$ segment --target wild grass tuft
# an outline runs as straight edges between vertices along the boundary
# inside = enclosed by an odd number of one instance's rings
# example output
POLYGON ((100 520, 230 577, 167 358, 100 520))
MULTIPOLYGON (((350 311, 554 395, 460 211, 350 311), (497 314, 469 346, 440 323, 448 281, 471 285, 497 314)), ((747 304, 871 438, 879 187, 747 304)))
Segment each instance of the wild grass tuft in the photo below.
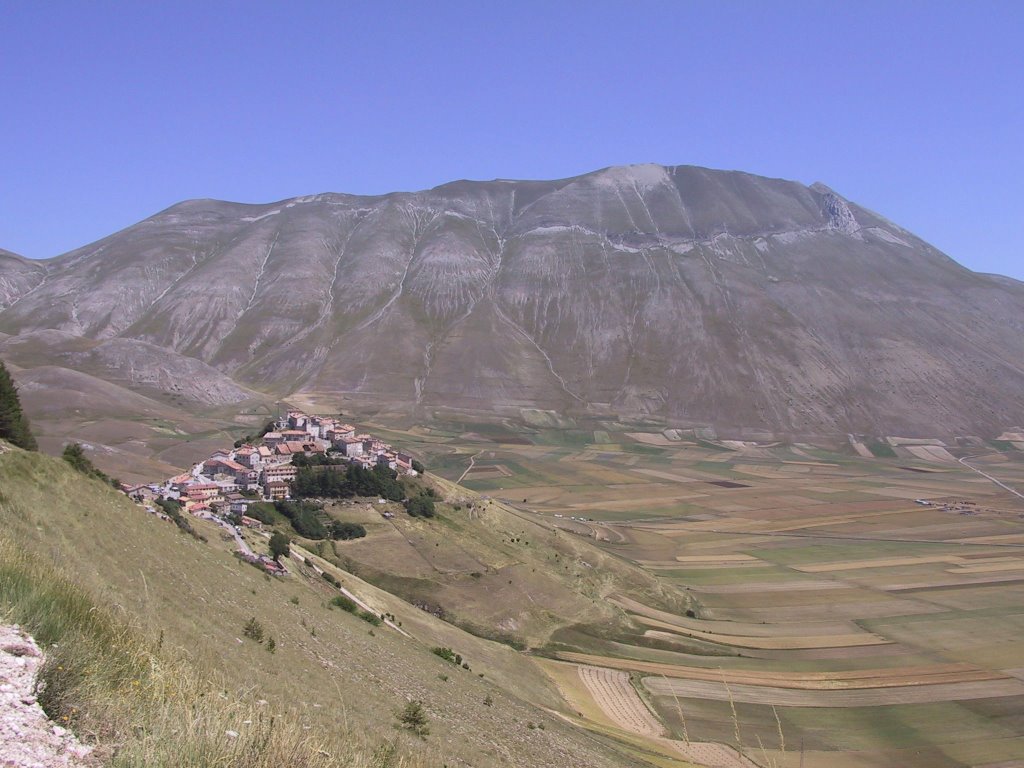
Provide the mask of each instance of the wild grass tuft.
POLYGON ((148 644, 134 628, 124 623, 49 563, 18 548, 11 540, 0 536, 0 620, 18 624, 34 636, 47 655, 37 681, 39 701, 52 720, 71 727, 85 743, 95 745, 98 758, 114 768, 175 766, 182 768, 232 767, 243 768, 324 768, 341 765, 362 768, 416 766, 419 760, 397 755, 392 744, 386 749, 348 738, 324 739, 304 726, 297 714, 273 714, 253 690, 234 692, 163 650, 162 643, 148 644))

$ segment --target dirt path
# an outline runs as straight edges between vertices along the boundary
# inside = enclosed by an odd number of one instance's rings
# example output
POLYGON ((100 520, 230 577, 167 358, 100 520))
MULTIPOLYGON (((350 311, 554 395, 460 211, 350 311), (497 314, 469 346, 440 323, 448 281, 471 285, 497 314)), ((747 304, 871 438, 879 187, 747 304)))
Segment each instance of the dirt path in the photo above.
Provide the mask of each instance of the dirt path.
POLYGON ((469 465, 455 482, 460 485, 465 478, 473 469, 475 465, 477 458, 483 454, 486 450, 481 450, 475 454, 471 457, 469 465))
POLYGON ((1011 487, 994 477, 968 463, 967 459, 972 459, 979 458, 979 456, 967 456, 958 460, 960 464, 975 472, 989 480, 1005 490, 1024 500, 1024 494, 1011 487))
MULTIPOLYGON (((291 558, 298 564, 304 564, 308 560, 312 562, 311 558, 317 556, 293 543, 291 544, 291 558)), ((363 610, 378 616, 377 611, 359 597, 343 586, 338 586, 339 591, 354 602, 363 610)), ((406 637, 413 637, 390 619, 383 618, 382 623, 406 637)), ((313 568, 317 573, 321 574, 325 571, 323 567, 314 565, 313 568)))
POLYGON ((80 744, 72 733, 49 720, 36 700, 34 690, 37 673, 43 662, 43 655, 32 638, 21 632, 17 626, 0 625, 0 764, 6 768, 82 768, 97 765, 96 761, 90 758, 91 747, 80 744))

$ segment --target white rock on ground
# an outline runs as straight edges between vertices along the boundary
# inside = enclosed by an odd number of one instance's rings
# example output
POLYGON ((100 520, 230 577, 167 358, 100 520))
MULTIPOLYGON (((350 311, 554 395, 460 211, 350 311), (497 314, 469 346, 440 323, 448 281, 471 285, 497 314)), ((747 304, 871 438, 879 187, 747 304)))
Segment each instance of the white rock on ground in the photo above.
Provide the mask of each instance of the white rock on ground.
POLYGON ((33 639, 17 626, 0 624, 0 767, 5 768, 84 768, 95 764, 88 758, 92 748, 79 743, 72 733, 51 721, 37 702, 33 691, 38 671, 43 662, 43 655, 33 639))

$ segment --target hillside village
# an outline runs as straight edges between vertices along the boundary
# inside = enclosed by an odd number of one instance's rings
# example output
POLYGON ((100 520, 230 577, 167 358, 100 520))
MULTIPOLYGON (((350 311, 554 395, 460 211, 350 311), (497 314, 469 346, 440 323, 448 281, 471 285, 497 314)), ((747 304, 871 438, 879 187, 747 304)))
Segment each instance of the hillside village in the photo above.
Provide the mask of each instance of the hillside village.
POLYGON ((262 525, 259 521, 246 515, 249 505, 263 501, 273 502, 292 499, 292 485, 298 476, 299 464, 306 465, 331 457, 332 466, 358 465, 368 470, 377 467, 386 467, 401 474, 415 476, 423 469, 410 455, 369 434, 357 434, 354 426, 333 418, 310 415, 298 410, 288 410, 285 415, 268 424, 268 430, 256 441, 239 443, 233 449, 217 451, 185 472, 158 483, 123 486, 125 493, 157 514, 157 509, 150 503, 162 498, 177 501, 184 512, 225 523, 229 517, 237 519, 245 526, 260 529, 262 525))

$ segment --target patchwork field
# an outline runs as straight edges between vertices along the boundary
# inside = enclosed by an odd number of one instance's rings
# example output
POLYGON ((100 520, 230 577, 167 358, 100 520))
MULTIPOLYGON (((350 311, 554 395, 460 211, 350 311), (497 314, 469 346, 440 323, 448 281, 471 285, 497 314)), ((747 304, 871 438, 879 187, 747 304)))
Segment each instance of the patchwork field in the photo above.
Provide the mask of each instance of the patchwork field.
POLYGON ((538 662, 572 699, 582 721, 600 731, 610 727, 689 749, 688 758, 700 763, 694 744, 705 744, 707 765, 742 759, 761 766, 916 766, 932 768, 1024 766, 1024 499, 1012 492, 1024 488, 1024 452, 1002 446, 899 440, 833 447, 699 440, 680 431, 653 432, 606 422, 591 430, 534 430, 455 425, 447 435, 427 430, 418 446, 438 471, 532 521, 595 542, 608 553, 638 565, 685 596, 686 611, 669 613, 609 584, 607 598, 631 628, 612 637, 592 625, 556 632, 538 662), (578 677, 571 687, 566 669, 575 666, 578 677), (970 455, 970 468, 957 460, 970 455))
MULTIPOLYGON (((354 422, 421 457, 452 502, 452 508, 430 526, 399 515, 390 521, 366 505, 337 504, 331 514, 367 526, 367 538, 336 545, 344 569, 416 604, 443 607, 448 622, 515 646, 560 705, 549 710, 646 764, 675 768, 689 763, 726 768, 877 768, 1024 768, 1024 497, 1024 450, 1009 438, 993 443, 866 439, 839 446, 728 441, 640 424, 558 422, 539 411, 502 424, 434 420, 430 426, 388 418, 350 415, 354 422)), ((40 420, 43 447, 59 451, 58 434, 96 445, 96 458, 130 467, 123 479, 161 477, 257 427, 270 411, 258 402, 239 416, 214 411, 183 427, 148 401, 132 412, 56 413, 40 420)))

